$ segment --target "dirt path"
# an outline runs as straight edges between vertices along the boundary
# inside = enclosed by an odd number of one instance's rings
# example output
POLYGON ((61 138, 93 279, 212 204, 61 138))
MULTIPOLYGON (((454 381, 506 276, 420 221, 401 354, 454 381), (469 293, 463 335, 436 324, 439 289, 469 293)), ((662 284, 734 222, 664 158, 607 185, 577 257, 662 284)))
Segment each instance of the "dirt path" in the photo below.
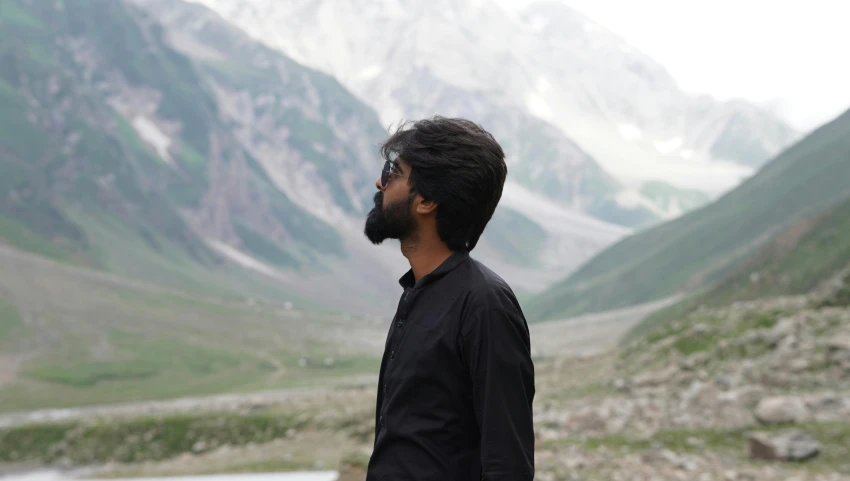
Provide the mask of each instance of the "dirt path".
POLYGON ((355 389, 370 386, 377 382, 377 375, 364 375, 339 379, 320 386, 282 389, 249 393, 227 394, 210 396, 188 397, 165 400, 134 402, 80 407, 45 409, 32 411, 14 412, 0 414, 0 429, 29 423, 65 421, 106 416, 140 416, 167 413, 180 413, 204 411, 234 411, 278 404, 286 401, 312 397, 346 388, 355 389))
POLYGON ((539 323, 530 326, 533 351, 538 355, 565 357, 580 357, 598 354, 614 348, 626 333, 648 315, 675 302, 678 298, 673 297, 618 310, 589 314, 569 319, 539 323))

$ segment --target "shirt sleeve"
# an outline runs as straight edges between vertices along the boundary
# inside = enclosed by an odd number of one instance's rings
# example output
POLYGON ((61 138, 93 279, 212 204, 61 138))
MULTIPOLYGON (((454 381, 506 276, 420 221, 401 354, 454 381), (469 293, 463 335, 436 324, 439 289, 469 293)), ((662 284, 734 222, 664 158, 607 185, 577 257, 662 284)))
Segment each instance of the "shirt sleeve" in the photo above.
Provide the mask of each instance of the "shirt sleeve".
POLYGON ((532 481, 534 474, 534 440, 532 403, 535 392, 534 379, 534 368, 530 352, 530 339, 527 324, 520 310, 511 303, 477 307, 465 320, 460 332, 463 357, 472 380, 474 408, 481 438, 481 453, 482 481, 532 481))

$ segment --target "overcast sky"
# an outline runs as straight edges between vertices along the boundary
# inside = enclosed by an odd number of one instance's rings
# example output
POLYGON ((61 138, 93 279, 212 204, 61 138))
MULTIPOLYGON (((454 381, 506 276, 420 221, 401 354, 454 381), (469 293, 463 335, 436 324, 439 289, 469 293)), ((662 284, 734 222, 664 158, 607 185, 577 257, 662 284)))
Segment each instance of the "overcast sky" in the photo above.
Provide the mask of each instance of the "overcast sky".
MULTIPOLYGON (((578 0, 562 0, 623 37, 631 44, 663 64, 686 91, 712 94, 721 99, 741 97, 758 102, 767 102, 798 128, 809 129, 833 118, 850 107, 850 0, 578 0)), ((498 0, 510 8, 519 8, 530 0, 498 0)))

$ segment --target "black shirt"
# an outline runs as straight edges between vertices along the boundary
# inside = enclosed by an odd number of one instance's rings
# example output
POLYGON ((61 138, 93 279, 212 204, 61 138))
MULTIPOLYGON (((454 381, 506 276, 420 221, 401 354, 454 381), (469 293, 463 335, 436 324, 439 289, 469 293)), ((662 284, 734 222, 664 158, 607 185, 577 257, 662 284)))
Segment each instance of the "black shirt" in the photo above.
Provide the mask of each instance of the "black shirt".
POLYGON ((531 359, 529 330, 521 309, 510 287, 496 274, 464 252, 456 252, 432 272, 414 283, 412 269, 399 280, 404 290, 389 332, 380 370, 374 448, 368 468, 367 481, 532 481, 534 473, 534 436, 532 418, 532 403, 535 392, 533 363, 531 359))

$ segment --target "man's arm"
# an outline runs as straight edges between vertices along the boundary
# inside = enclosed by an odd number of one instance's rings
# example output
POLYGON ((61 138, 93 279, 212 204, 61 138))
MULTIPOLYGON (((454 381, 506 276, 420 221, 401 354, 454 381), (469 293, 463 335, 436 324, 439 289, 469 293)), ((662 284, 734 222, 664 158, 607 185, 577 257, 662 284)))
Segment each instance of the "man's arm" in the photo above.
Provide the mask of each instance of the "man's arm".
POLYGON ((519 309, 513 307, 512 302, 495 306, 482 306, 474 310, 463 323, 461 333, 463 356, 471 376, 475 411, 481 436, 481 449, 482 479, 488 481, 532 481, 534 474, 534 440, 532 403, 535 392, 534 379, 534 368, 530 353, 530 341, 526 322, 519 309))

